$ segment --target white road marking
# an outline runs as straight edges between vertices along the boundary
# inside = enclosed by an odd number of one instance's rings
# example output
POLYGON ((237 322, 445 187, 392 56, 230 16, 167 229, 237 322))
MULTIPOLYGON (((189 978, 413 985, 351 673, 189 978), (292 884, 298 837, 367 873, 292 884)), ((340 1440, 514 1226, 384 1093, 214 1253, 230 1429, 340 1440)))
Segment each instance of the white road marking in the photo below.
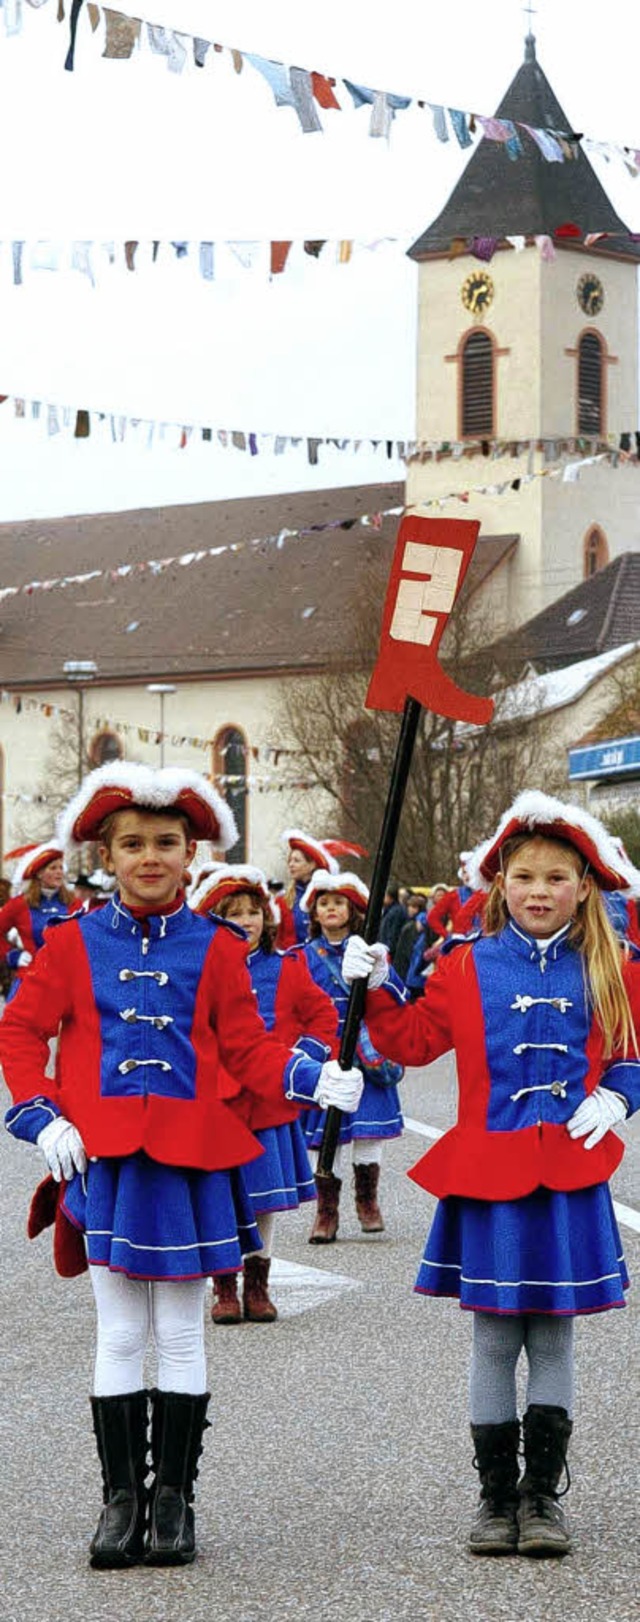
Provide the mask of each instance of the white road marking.
POLYGON ((273 1257, 270 1279, 280 1318, 294 1316, 316 1308, 347 1290, 362 1287, 360 1281, 342 1274, 273 1257))
MULTIPOLYGON (((630 1228, 640 1234, 640 1213, 627 1205, 614 1201, 614 1211, 618 1222, 630 1228)), ((443 1136, 442 1130, 430 1126, 424 1123, 405 1116, 404 1121, 405 1129, 418 1135, 436 1140, 443 1136)))

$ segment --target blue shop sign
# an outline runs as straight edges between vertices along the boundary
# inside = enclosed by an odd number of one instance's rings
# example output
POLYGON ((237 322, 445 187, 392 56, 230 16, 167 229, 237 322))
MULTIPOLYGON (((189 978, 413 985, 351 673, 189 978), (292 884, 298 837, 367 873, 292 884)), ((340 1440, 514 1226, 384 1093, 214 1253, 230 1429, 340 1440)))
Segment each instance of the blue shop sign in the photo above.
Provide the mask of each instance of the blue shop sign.
POLYGON ((608 740, 595 745, 569 750, 569 780, 600 778, 613 778, 625 776, 640 776, 640 735, 632 737, 608 740))

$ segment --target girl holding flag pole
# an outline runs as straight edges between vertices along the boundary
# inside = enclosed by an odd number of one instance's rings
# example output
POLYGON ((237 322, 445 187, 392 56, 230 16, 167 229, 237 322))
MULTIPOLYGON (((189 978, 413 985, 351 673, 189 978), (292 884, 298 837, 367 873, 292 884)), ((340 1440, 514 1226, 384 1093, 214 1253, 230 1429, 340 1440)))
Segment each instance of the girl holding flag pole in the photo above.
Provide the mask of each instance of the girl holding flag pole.
POLYGON ((468 1541, 472 1553, 564 1556, 572 1546, 559 1492, 572 1427, 574 1318, 623 1306, 628 1279, 607 1181, 624 1153, 613 1127, 640 1106, 640 963, 611 930, 601 895, 617 890, 640 894, 640 878, 601 823, 581 809, 532 790, 520 795, 473 859, 471 882, 488 890, 482 937, 459 947, 438 965, 419 1001, 411 1004, 382 947, 353 936, 344 954, 343 978, 367 980, 366 1019, 380 1051, 409 1066, 427 1065, 453 1047, 459 1068, 459 1122, 425 1155, 409 1175, 439 1200, 415 1287, 423 1294, 453 1296, 474 1316, 470 1384, 471 1428, 482 1498, 468 1541), (519 1480, 520 1423, 516 1406, 516 1366, 523 1353, 528 1369, 527 1405, 522 1422, 525 1469, 519 1480))

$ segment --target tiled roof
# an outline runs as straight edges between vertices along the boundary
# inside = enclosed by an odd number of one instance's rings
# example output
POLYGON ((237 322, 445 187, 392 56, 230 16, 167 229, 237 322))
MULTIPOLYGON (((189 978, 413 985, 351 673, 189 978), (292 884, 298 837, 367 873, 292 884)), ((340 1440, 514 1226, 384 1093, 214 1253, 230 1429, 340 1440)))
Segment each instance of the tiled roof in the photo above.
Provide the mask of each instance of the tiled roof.
POLYGON ((528 663, 539 672, 562 668, 571 663, 591 658, 628 643, 640 640, 640 551, 622 553, 610 563, 557 600, 515 631, 499 639, 486 650, 486 659, 507 676, 516 677, 528 663))
MULTIPOLYGON (((397 516, 384 518, 379 529, 358 524, 357 517, 403 505, 404 485, 389 483, 247 499, 0 525, 0 587, 156 559, 267 537, 263 544, 246 545, 183 567, 177 563, 157 575, 147 568, 122 579, 106 576, 95 581, 0 599, 0 686, 14 689, 61 684, 65 660, 94 660, 100 682, 115 682, 317 670, 353 662, 355 609, 363 598, 382 603, 399 520, 397 516), (342 521, 346 527, 275 542, 281 530, 342 521)), ((481 539, 464 590, 472 590, 514 548, 514 536, 481 539)))
MULTIPOLYGON (((565 162, 548 162, 528 134, 520 132, 523 152, 512 162, 501 143, 484 138, 479 142, 442 212, 413 245, 408 254, 416 260, 449 250, 453 238, 470 239, 477 236, 503 240, 509 236, 552 235, 558 227, 569 222, 577 224, 584 235, 594 232, 620 233, 619 240, 590 246, 589 253, 618 254, 640 260, 640 244, 629 241, 628 229, 613 208, 585 153, 579 147, 576 158, 565 162)), ((571 133, 572 125, 558 102, 536 58, 534 40, 528 36, 524 60, 494 116, 539 128, 571 133)), ((569 239, 567 245, 574 249, 579 239, 569 239)))

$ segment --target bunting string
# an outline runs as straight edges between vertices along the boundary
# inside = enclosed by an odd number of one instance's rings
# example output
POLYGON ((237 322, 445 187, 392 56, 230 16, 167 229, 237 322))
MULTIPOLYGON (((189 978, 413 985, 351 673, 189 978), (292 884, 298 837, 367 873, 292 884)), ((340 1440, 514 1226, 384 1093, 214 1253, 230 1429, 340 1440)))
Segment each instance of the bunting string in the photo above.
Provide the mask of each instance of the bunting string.
MULTIPOLYGON (((640 465, 638 450, 609 446, 586 455, 582 453, 556 465, 534 466, 535 455, 542 448, 543 457, 557 452, 558 441, 518 441, 508 445, 500 441, 500 453, 509 456, 527 454, 527 470, 516 474, 512 472, 502 480, 469 485, 462 489, 453 488, 407 505, 397 505, 377 511, 297 528, 284 527, 277 533, 242 539, 163 557, 123 563, 66 575, 33 580, 17 585, 0 585, 0 602, 19 596, 89 584, 97 580, 106 580, 115 584, 146 574, 156 577, 175 567, 187 568, 229 553, 239 553, 249 549, 265 552, 271 548, 280 549, 289 541, 302 541, 320 533, 347 531, 359 526, 380 530, 384 520, 435 508, 439 510, 449 502, 468 503, 472 496, 500 496, 517 493, 538 478, 556 478, 567 484, 577 483, 582 473, 593 466, 606 464, 613 468, 640 465)), ((301 618, 310 619, 317 610, 311 605, 301 610, 301 618)), ((637 444, 638 436, 622 435, 622 441, 637 444)))
POLYGON ((56 272, 74 272, 85 277, 93 289, 104 282, 105 275, 123 272, 130 275, 181 262, 189 267, 205 282, 213 284, 236 276, 238 271, 260 273, 272 280, 296 264, 323 259, 339 266, 350 265, 359 254, 375 254, 388 245, 405 247, 405 241, 393 236, 381 236, 373 239, 336 239, 242 240, 220 239, 213 241, 171 240, 99 240, 7 239, 0 241, 0 274, 17 286, 26 286, 32 275, 56 272))
MULTIPOLYGON (((371 87, 336 74, 285 63, 218 42, 211 34, 204 37, 141 20, 129 11, 102 6, 91 0, 69 0, 69 42, 64 67, 73 72, 79 24, 86 38, 98 35, 105 60, 130 60, 144 48, 165 61, 169 72, 180 75, 188 64, 199 70, 207 69, 216 58, 227 57, 237 78, 248 68, 261 76, 271 91, 276 107, 292 109, 304 134, 320 133, 325 129, 320 113, 329 118, 347 108, 368 109, 368 136, 389 139, 395 118, 414 107, 431 119, 434 138, 444 143, 453 138, 463 150, 471 146, 477 135, 502 145, 507 160, 517 161, 531 141, 546 162, 572 162, 581 147, 607 159, 619 160, 634 178, 640 173, 640 141, 621 143, 595 138, 582 132, 541 127, 440 104, 427 97, 408 95, 371 87)), ((4 0, 3 14, 6 33, 15 36, 22 31, 25 12, 21 0, 4 0)), ((66 20, 65 0, 58 0, 57 16, 60 23, 66 20)), ((32 9, 41 9, 47 0, 27 0, 32 9)))
POLYGON ((363 449, 381 453, 388 462, 396 460, 406 465, 478 456, 492 459, 542 451, 547 461, 586 451, 590 454, 601 451, 628 458, 640 452, 640 435, 635 429, 612 434, 599 441, 574 434, 549 438, 486 438, 438 441, 368 435, 355 437, 264 432, 251 428, 222 428, 191 421, 153 419, 32 399, 12 394, 0 394, 0 408, 4 403, 17 421, 38 423, 49 438, 61 434, 81 441, 97 435, 117 445, 134 438, 138 448, 186 449, 202 442, 224 451, 236 451, 254 457, 261 455, 279 456, 288 451, 304 449, 309 466, 317 466, 323 449, 356 455, 363 449))

